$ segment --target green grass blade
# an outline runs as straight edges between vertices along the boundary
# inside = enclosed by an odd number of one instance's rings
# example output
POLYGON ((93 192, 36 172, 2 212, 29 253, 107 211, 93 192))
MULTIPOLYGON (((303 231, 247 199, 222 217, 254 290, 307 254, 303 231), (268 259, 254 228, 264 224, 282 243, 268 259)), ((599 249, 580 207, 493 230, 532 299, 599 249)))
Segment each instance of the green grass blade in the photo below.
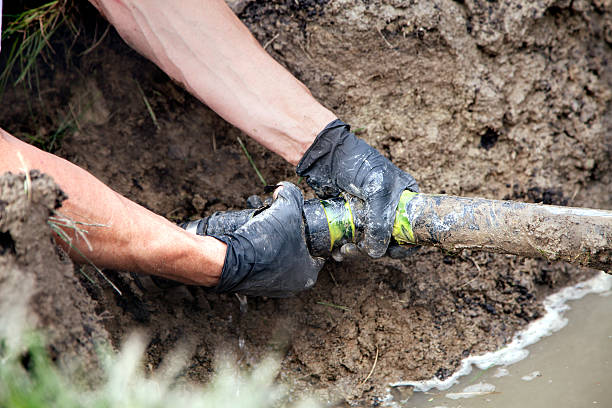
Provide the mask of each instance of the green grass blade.
POLYGON ((251 156, 242 140, 238 136, 237 139, 245 155, 250 163, 252 167, 263 184, 264 186, 268 186, 264 178, 260 172, 251 156))

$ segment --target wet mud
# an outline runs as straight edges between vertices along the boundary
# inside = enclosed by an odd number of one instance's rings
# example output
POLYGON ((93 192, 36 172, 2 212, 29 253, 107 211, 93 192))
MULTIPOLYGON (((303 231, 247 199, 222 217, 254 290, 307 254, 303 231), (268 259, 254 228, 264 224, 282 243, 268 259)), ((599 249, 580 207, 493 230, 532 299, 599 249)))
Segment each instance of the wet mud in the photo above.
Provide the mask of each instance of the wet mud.
MULTIPOLYGON (((65 196, 51 178, 33 170, 27 179, 24 174, 16 175, 8 173, 0 176, 0 323, 4 334, 11 332, 10 328, 30 330, 37 329, 48 344, 51 359, 64 368, 72 380, 85 386, 101 378, 98 356, 99 347, 109 343, 109 336, 102 324, 102 317, 96 308, 97 302, 90 297, 80 283, 71 261, 56 248, 48 221, 49 217, 61 217, 59 208, 65 196)), ((17 348, 25 343, 18 343, 17 348)), ((15 337, 9 340, 18 341, 15 337)))
MULTIPOLYGON (((306 84, 316 97, 352 126, 359 135, 416 178, 424 192, 612 209, 612 122, 610 117, 612 36, 610 4, 597 1, 488 2, 472 1, 387 2, 240 1, 239 15, 270 54, 306 84)), ((105 271, 124 294, 119 296, 102 281, 95 285, 82 278, 57 279, 44 285, 51 297, 58 282, 75 287, 72 302, 92 302, 91 320, 101 320, 114 346, 136 328, 150 335, 145 367, 153 371, 175 346, 187 345, 194 354, 183 375, 193 381, 209 380, 216 356, 231 353, 242 366, 255 365, 264 354, 277 353, 282 359, 281 380, 297 394, 308 393, 330 402, 371 404, 387 394, 388 383, 450 376, 465 356, 495 350, 512 339, 514 332, 542 314, 542 299, 556 289, 592 276, 595 271, 561 263, 465 250, 455 254, 424 247, 409 259, 329 261, 314 288, 292 299, 249 298, 246 313, 235 295, 213 295, 198 287, 155 285, 149 278, 116 271, 105 271)), ((39 89, 14 88, 1 97, 0 126, 23 140, 52 137, 61 122, 73 116, 77 119, 53 152, 88 170, 121 194, 178 223, 199 218, 220 210, 245 208, 247 196, 264 191, 235 138, 242 135, 124 44, 112 28, 98 46, 81 56, 99 37, 107 25, 87 4, 80 4, 79 17, 83 30, 73 45, 69 32, 56 38, 53 66, 40 65, 39 89), (155 113, 157 125, 148 113, 143 94, 155 113)), ((248 139, 245 144, 269 185, 281 180, 298 181, 294 168, 248 139)), ((39 259, 40 275, 50 261, 39 259)), ((67 302, 65 309, 88 310, 67 302)), ((12 255, 2 252, 2 263, 12 255)))

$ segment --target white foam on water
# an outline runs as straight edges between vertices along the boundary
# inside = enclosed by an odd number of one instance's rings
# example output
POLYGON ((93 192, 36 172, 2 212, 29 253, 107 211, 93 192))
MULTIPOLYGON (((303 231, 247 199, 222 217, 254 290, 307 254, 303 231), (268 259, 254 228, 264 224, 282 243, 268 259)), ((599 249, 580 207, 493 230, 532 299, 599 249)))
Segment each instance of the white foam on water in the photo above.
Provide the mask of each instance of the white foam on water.
POLYGON ((470 356, 461 361, 460 367, 453 375, 445 380, 435 378, 423 381, 407 381, 390 384, 390 386, 413 386, 415 391, 425 392, 434 388, 443 391, 457 383, 460 377, 470 374, 474 365, 482 370, 497 366, 506 366, 517 362, 528 356, 529 351, 525 348, 561 329, 567 325, 567 320, 563 314, 571 308, 565 303, 570 300, 580 299, 588 294, 595 293, 609 295, 612 291, 612 276, 603 272, 591 279, 563 289, 558 292, 547 297, 543 302, 546 312, 542 317, 532 322, 522 331, 516 334, 510 344, 497 351, 477 356, 470 356))
POLYGON ((462 398, 471 398, 475 397, 489 394, 495 391, 496 387, 492 384, 486 383, 481 382, 464 388, 462 392, 456 393, 447 393, 445 396, 450 399, 456 400, 462 398))
POLYGON ((503 377, 509 375, 509 370, 503 367, 499 367, 493 375, 493 377, 498 378, 503 377))
POLYGON ((541 376, 542 375, 540 371, 533 371, 533 372, 522 377, 521 376, 521 380, 526 381, 531 381, 536 378, 541 376))

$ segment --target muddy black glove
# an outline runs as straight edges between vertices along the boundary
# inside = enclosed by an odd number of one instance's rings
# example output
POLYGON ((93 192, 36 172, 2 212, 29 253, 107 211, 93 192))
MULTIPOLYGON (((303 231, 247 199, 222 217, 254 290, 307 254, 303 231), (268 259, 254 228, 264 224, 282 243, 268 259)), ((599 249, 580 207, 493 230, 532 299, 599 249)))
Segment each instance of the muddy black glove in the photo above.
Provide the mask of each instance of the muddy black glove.
POLYGON ((303 206, 303 197, 301 192, 293 183, 281 182, 282 188, 278 193, 276 200, 267 208, 256 215, 236 231, 227 235, 214 236, 228 245, 220 281, 214 289, 216 293, 233 292, 257 296, 284 297, 290 296, 313 286, 324 263, 324 259, 311 257, 308 251, 305 239, 304 224, 302 216, 303 206))
POLYGON ((350 132, 350 127, 340 120, 334 120, 321 132, 299 162, 296 170, 297 174, 304 177, 320 198, 336 197, 342 190, 365 200, 367 212, 364 241, 359 243, 359 248, 370 256, 376 258, 385 255, 391 237, 396 208, 403 190, 418 191, 418 186, 413 177, 398 168, 376 150, 350 132))

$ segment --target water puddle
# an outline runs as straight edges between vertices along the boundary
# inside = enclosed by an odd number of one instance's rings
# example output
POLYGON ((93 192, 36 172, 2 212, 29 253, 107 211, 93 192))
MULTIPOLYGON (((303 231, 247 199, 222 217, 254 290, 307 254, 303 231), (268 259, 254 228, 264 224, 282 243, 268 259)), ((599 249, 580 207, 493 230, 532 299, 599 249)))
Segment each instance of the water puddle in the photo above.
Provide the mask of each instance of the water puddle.
POLYGON ((529 325, 524 331, 516 335, 511 344, 499 351, 465 359, 459 372, 445 381, 434 380, 397 384, 390 394, 397 396, 389 404, 400 407, 429 408, 453 408, 457 407, 468 408, 491 407, 499 408, 523 406, 566 408, 599 406, 612 407, 612 341, 612 276, 603 273, 594 278, 549 296, 544 303, 547 310, 545 316, 529 325), (410 387, 414 387, 415 393, 407 392, 410 387))

